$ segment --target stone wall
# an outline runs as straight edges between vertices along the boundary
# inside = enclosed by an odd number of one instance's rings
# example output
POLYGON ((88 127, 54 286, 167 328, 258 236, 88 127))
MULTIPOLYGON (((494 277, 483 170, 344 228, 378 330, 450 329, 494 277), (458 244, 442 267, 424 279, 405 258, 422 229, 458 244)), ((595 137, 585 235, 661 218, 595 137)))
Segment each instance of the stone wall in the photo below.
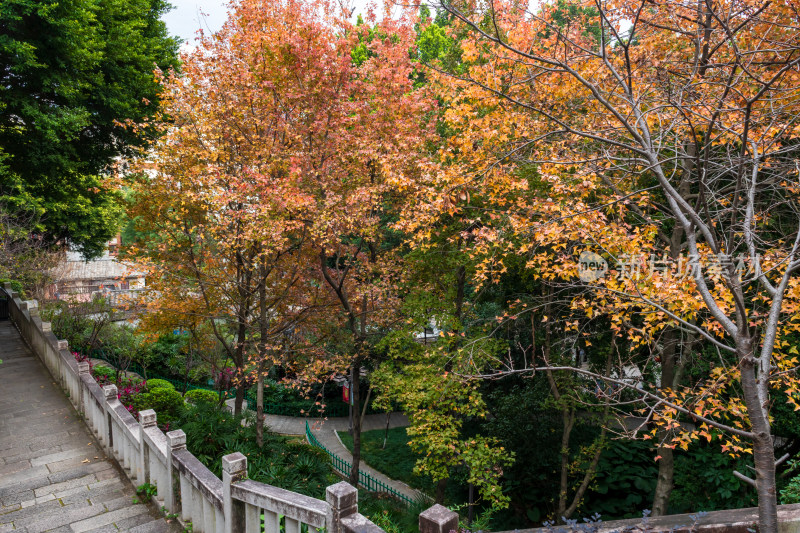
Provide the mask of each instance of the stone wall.
MULTIPOLYGON (((239 452, 222 457, 223 479, 219 479, 186 448, 186 435, 180 430, 163 433, 157 426, 156 413, 151 410, 141 411, 139 422, 119 403, 116 386, 112 385, 101 388, 90 375, 88 363, 77 363, 65 340, 57 339, 48 323, 41 320, 36 301, 22 301, 7 282, 1 290, 9 296, 9 315, 24 339, 63 390, 110 457, 115 458, 134 485, 150 484, 157 487, 156 503, 171 513, 178 513, 184 522, 192 522, 192 531, 208 533, 279 533, 283 524, 285 533, 300 533, 303 523, 311 533, 324 528, 327 533, 379 533, 383 531, 358 512, 358 491, 344 481, 328 487, 324 501, 247 479, 247 458, 239 452)), ((420 514, 420 533, 448 533, 458 527, 458 515, 438 504, 420 514)))

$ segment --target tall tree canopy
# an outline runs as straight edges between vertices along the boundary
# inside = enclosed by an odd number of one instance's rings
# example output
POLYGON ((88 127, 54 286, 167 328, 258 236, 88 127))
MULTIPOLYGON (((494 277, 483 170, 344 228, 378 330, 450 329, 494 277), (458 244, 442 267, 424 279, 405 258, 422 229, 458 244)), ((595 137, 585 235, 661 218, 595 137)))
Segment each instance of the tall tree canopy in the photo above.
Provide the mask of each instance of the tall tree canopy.
POLYGON ((154 67, 166 70, 177 66, 178 40, 169 37, 160 16, 171 7, 163 0, 8 0, 0 3, 0 194, 8 205, 41 213, 42 229, 50 241, 67 241, 75 245, 87 256, 98 255, 114 231, 118 213, 114 193, 103 185, 102 175, 117 156, 125 153, 130 146, 143 143, 147 136, 127 129, 121 124, 128 120, 143 123, 157 108, 158 85, 153 76, 154 67))
MULTIPOLYGON (((725 451, 754 453, 756 479, 740 476, 758 490, 760 531, 777 531, 775 454, 769 407, 782 388, 795 403, 797 361, 787 339, 796 327, 800 242, 797 197, 798 32, 796 6, 790 2, 620 2, 544 2, 533 10, 515 1, 438 3, 466 37, 460 41, 462 62, 456 70, 439 60, 436 78, 452 137, 440 156, 444 171, 434 174, 428 202, 408 206, 404 227, 423 243, 435 237, 436 222, 443 214, 471 216, 474 222, 466 237, 473 242, 480 281, 494 281, 521 258, 534 276, 577 292, 569 311, 575 316, 607 316, 616 339, 629 339, 632 357, 643 347, 656 347, 654 336, 672 327, 719 350, 719 364, 697 389, 634 392, 649 419, 675 430, 681 415, 697 422, 698 433, 651 431, 664 445, 688 447, 690 439, 725 432, 725 451), (612 274, 580 278, 583 252, 601 255, 612 274)), ((552 360, 519 368, 507 358, 484 365, 492 377, 553 368, 552 360)))
MULTIPOLYGON (((155 172, 143 174, 134 186, 136 200, 131 208, 142 230, 158 236, 132 250, 139 262, 153 274, 147 279, 166 295, 170 289, 198 305, 164 308, 169 314, 200 315, 225 323, 227 330, 218 329, 221 342, 231 340, 231 358, 241 370, 248 358, 262 369, 268 357, 283 357, 285 332, 306 336, 324 357, 295 357, 301 373, 345 372, 352 366, 356 384, 362 364, 375 355, 374 342, 391 320, 397 301, 394 284, 398 259, 393 252, 398 242, 387 229, 387 221, 408 199, 403 189, 394 186, 424 172, 424 162, 408 155, 421 153, 430 135, 429 118, 435 105, 424 90, 414 90, 409 52, 415 35, 409 20, 392 18, 355 25, 343 20, 335 2, 240 0, 220 33, 202 40, 197 50, 186 58, 182 75, 166 77, 162 111, 175 121, 164 125, 167 133, 150 154, 155 172)), ((360 418, 354 422, 355 443, 352 480, 358 480, 360 418)), ((354 387, 354 403, 359 404, 358 387, 354 387)))

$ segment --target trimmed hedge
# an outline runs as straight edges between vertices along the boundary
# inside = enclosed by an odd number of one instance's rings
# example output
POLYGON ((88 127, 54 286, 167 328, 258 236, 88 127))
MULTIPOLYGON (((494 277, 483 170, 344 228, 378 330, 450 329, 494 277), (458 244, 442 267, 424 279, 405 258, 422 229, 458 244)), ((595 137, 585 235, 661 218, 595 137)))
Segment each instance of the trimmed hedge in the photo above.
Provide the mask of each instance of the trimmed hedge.
POLYGON ((210 403, 215 405, 219 403, 219 397, 218 393, 210 390, 202 389, 195 389, 189 391, 184 395, 184 399, 189 402, 196 405, 200 403, 210 403))
POLYGON ((146 381, 146 386, 147 390, 152 392, 156 389, 161 388, 166 388, 174 391, 175 389, 174 385, 168 381, 161 379, 150 379, 146 381))
POLYGON ((138 394, 133 401, 133 407, 138 411, 149 409, 156 410, 159 424, 169 424, 175 422, 182 414, 185 406, 183 398, 174 388, 158 387, 149 392, 138 394))

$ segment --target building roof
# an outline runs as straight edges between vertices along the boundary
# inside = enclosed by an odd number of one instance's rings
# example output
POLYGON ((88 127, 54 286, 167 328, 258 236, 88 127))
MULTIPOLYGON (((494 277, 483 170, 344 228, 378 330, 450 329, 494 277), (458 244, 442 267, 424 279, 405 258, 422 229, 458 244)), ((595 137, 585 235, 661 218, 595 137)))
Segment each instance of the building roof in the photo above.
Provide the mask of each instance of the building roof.
POLYGON ((106 280, 108 279, 135 278, 143 277, 145 273, 134 270, 132 266, 122 263, 110 258, 104 257, 100 259, 88 261, 78 261, 70 260, 64 261, 53 269, 53 276, 58 281, 106 280))

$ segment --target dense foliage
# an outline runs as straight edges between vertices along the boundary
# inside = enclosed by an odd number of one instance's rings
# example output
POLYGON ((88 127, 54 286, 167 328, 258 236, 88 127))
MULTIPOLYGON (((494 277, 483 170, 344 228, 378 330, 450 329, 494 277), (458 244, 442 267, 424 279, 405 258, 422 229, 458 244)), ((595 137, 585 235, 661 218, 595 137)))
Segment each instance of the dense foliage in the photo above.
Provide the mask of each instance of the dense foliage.
MULTIPOLYGON (((132 362, 189 383, 235 389, 234 416, 220 409, 208 391, 188 395, 156 381, 130 392, 134 408, 149 406, 190 434, 189 448, 216 470, 222 454, 235 450, 251 455, 250 477, 319 496, 330 475, 322 457, 294 442, 264 433, 264 408, 274 403, 297 409, 304 391, 318 412, 340 393, 329 381, 349 381, 353 415, 351 480, 356 481, 360 456, 496 529, 518 528, 600 512, 606 518, 707 510, 758 504, 760 532, 777 532, 777 493, 787 502, 798 498, 795 455, 800 451, 798 344, 800 325, 800 188, 796 185, 800 104, 800 33, 794 4, 778 0, 756 7, 743 0, 706 3, 560 0, 525 6, 513 0, 437 3, 436 10, 372 12, 352 23, 336 2, 239 0, 220 33, 201 39, 180 73, 163 74, 159 122, 138 119, 138 132, 165 134, 139 157, 124 184, 132 242, 126 256, 149 275, 139 329, 113 325, 115 313, 95 301, 78 313, 61 306, 50 311, 54 329, 82 353, 102 353, 122 371, 132 362), (408 429, 392 432, 385 449, 379 433, 361 436, 361 413, 370 402, 375 409, 401 409, 409 418, 408 429), (239 415, 246 397, 257 413, 244 427, 239 415)), ((377 519, 392 532, 403 519, 375 500, 377 519)), ((24 134, 26 121, 0 132, 24 134)), ((14 9, 33 9, 20 0, 14 9)))
POLYGON ((0 199, 13 210, 40 213, 39 228, 51 242, 66 239, 88 256, 98 255, 115 232, 121 212, 116 192, 105 184, 102 175, 107 173, 115 157, 124 154, 130 146, 143 143, 142 136, 123 126, 125 121, 141 122, 154 115, 158 107, 158 86, 153 77, 153 69, 168 70, 177 66, 177 41, 169 37, 160 16, 170 8, 165 0, 7 0, 0 4, 0 199))

